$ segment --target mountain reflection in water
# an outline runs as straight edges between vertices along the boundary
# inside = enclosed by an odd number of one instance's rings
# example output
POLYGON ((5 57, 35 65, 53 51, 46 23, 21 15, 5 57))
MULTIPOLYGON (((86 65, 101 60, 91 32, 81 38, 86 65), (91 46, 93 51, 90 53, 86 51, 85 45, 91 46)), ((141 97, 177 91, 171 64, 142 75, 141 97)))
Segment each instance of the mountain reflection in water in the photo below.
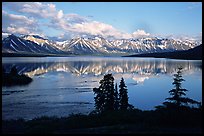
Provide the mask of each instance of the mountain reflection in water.
POLYGON ((175 74, 179 66, 183 66, 183 76, 186 81, 182 84, 184 88, 188 89, 187 96, 198 101, 202 101, 202 61, 192 60, 179 60, 155 58, 139 58, 107 57, 91 57, 83 56, 79 57, 9 57, 11 58, 3 57, 2 60, 2 64, 8 73, 13 65, 15 66, 21 75, 23 73, 33 78, 33 82, 26 86, 2 87, 2 119, 15 119, 19 117, 29 119, 39 116, 66 116, 72 113, 81 113, 85 114, 91 112, 94 108, 94 94, 92 89, 99 86, 99 82, 105 74, 112 73, 116 82, 118 85, 122 76, 124 78, 128 89, 129 103, 138 108, 144 110, 154 109, 154 106, 159 105, 169 96, 168 91, 173 88, 172 82, 173 80, 173 74, 175 74))
POLYGON ((77 76, 90 75, 103 75, 107 73, 120 74, 124 73, 140 75, 145 75, 147 76, 159 74, 170 74, 176 72, 177 68, 182 65, 184 74, 187 73, 191 72, 193 70, 202 70, 202 61, 190 61, 182 60, 160 59, 152 59, 154 58, 148 59, 133 59, 121 58, 123 59, 111 58, 112 57, 105 59, 94 59, 88 57, 85 59, 77 59, 73 60, 72 58, 66 59, 67 58, 57 59, 59 61, 47 61, 45 58, 45 61, 41 62, 42 61, 27 62, 25 63, 16 61, 12 63, 3 63, 3 65, 7 71, 8 72, 14 64, 21 75, 23 73, 31 77, 47 73, 48 72, 58 71, 67 72, 71 73, 77 76))

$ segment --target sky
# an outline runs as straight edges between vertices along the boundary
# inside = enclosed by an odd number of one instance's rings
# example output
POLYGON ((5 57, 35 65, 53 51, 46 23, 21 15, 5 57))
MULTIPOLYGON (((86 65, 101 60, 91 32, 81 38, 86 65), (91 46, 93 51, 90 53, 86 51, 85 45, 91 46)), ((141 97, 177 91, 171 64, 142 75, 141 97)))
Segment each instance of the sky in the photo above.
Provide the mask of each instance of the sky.
POLYGON ((150 37, 158 36, 165 37, 179 37, 202 38, 202 2, 2 2, 2 31, 4 32, 16 34, 35 34, 46 37, 54 37, 61 39, 73 38, 74 36, 95 35, 103 36, 104 38, 127 39, 131 38, 150 37))

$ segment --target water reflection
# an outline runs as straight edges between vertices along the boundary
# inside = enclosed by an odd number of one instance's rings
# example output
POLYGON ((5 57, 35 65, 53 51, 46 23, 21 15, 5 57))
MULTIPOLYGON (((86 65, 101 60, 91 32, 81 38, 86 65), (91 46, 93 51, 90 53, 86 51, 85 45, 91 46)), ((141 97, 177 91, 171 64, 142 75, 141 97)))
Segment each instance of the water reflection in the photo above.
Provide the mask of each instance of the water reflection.
MULTIPOLYGON (((48 72, 58 71, 71 73, 77 76, 89 75, 93 75, 95 76, 99 75, 103 75, 107 73, 120 74, 126 73, 131 74, 139 75, 140 76, 145 76, 141 78, 144 79, 148 78, 147 76, 155 75, 160 74, 170 74, 176 72, 178 66, 182 66, 183 68, 184 74, 189 73, 193 71, 198 71, 202 70, 202 61, 190 61, 182 60, 160 59, 145 59, 141 58, 137 59, 129 58, 109 58, 103 59, 97 58, 95 59, 87 57, 86 59, 74 59, 70 57, 71 58, 58 58, 54 59, 56 60, 46 61, 50 59, 47 59, 39 61, 27 62, 26 63, 21 60, 15 60, 17 61, 10 63, 12 62, 3 63, 3 65, 7 71, 11 69, 11 67, 15 65, 20 74, 23 73, 31 77, 44 74, 48 72)), ((138 77, 133 77, 134 80, 137 80, 138 77)))
POLYGON ((16 67, 20 74, 23 73, 33 78, 33 82, 26 86, 2 87, 2 119, 8 119, 21 117, 29 119, 34 117, 43 115, 50 116, 54 115, 59 116, 65 116, 72 113, 88 113, 94 109, 94 96, 92 88, 99 86, 98 82, 102 79, 104 74, 112 73, 118 85, 122 76, 125 79, 128 90, 129 100, 131 104, 140 109, 145 110, 153 109, 157 105, 161 104, 169 95, 168 91, 172 88, 172 76, 177 70, 177 66, 182 66, 184 78, 187 81, 182 85, 189 90, 188 94, 190 98, 194 99, 198 101, 202 101, 202 84, 201 80, 202 74, 202 61, 175 60, 171 59, 137 58, 107 57, 41 57, 21 57, 15 58, 2 58, 2 63, 8 73, 12 66, 16 66, 16 67))

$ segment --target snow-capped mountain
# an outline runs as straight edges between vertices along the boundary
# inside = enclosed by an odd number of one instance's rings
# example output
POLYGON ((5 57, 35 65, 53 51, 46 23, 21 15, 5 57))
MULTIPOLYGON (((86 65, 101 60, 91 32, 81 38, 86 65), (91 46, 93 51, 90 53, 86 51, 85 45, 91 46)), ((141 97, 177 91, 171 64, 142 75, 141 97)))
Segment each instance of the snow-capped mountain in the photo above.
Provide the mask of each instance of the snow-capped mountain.
POLYGON ((55 41, 49 40, 45 38, 41 37, 37 35, 26 35, 21 37, 26 40, 31 41, 37 44, 45 47, 50 49, 50 50, 54 50, 52 51, 56 50, 57 51, 58 50, 62 50, 61 49, 55 41), (49 48, 53 48, 54 49, 51 49, 49 48), (55 48, 57 48, 57 50, 56 49, 55 48))
POLYGON ((30 36, 27 36, 23 38, 15 36, 15 35, 12 34, 7 37, 3 39, 2 44, 2 52, 11 53, 17 53, 15 52, 21 53, 19 52, 26 53, 48 53, 55 54, 64 53, 62 52, 64 51, 60 50, 54 46, 53 46, 50 44, 46 43, 46 39, 44 42, 43 39, 38 38, 30 36))
POLYGON ((181 50, 186 50, 192 48, 193 48, 198 45, 199 45, 198 43, 189 41, 177 41, 173 39, 168 39, 150 38, 142 38, 138 39, 122 40, 117 40, 111 41, 111 45, 112 44, 118 48, 120 50, 122 50, 126 52, 135 53, 139 53, 162 52, 170 51, 181 50))
POLYGON ((2 32, 2 40, 10 35, 9 33, 2 32))
POLYGON ((104 37, 85 38, 79 37, 77 38, 71 39, 70 41, 60 42, 61 47, 62 50, 67 51, 76 52, 74 53, 80 54, 109 53, 130 53, 128 54, 137 53, 160 52, 172 51, 179 50, 186 50, 192 48, 193 48, 198 45, 199 45, 199 43, 192 41, 185 41, 170 39, 149 38, 131 39, 121 39, 109 41, 103 38, 104 37))
POLYGON ((124 39, 108 40, 100 36, 75 37, 75 38, 61 42, 51 40, 41 37, 37 35, 28 35, 17 37, 19 36, 4 34, 6 36, 2 37, 2 51, 7 53, 16 52, 23 52, 42 53, 46 53, 59 54, 63 53, 68 54, 120 54, 134 54, 143 53, 162 52, 166 52, 180 50, 187 50, 195 47, 201 44, 201 42, 192 40, 182 40, 176 39, 158 38, 156 37, 152 38, 148 38, 128 39, 124 39))
POLYGON ((90 38, 76 37, 78 38, 74 38, 69 41, 67 41, 60 45, 64 48, 60 48, 64 51, 69 51, 73 52, 77 54, 102 54, 117 53, 121 53, 121 51, 117 50, 113 47, 111 43, 110 43, 106 40, 102 38, 96 37, 94 39, 90 38))

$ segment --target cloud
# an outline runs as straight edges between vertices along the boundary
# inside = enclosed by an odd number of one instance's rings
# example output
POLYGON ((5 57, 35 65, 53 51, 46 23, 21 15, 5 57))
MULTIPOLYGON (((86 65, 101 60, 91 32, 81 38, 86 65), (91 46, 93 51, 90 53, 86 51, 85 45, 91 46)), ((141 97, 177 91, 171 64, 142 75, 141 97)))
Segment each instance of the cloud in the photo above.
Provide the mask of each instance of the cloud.
MULTIPOLYGON (((78 30, 75 30, 74 26, 78 24, 80 25, 80 24, 88 22, 89 20, 86 18, 77 14, 64 14, 62 10, 60 10, 57 14, 57 16, 50 18, 50 23, 46 25, 49 27, 54 28, 55 28, 59 30, 63 30, 67 32, 74 32, 78 30)), ((77 31, 80 32, 80 31, 81 30, 77 31)))
POLYGON ((64 16, 62 15, 64 15, 62 10, 60 10, 57 15, 57 18, 60 19, 64 16))
POLYGON ((87 18, 89 17, 84 17, 77 14, 71 13, 73 14, 66 14, 65 19, 66 20, 70 23, 74 23, 72 24, 77 23, 82 24, 80 23, 91 21, 87 18))
POLYGON ((39 17, 45 18, 48 17, 52 17, 54 16, 56 12, 55 5, 53 4, 43 4, 39 2, 4 2, 3 5, 5 7, 9 8, 9 9, 18 13, 22 13, 28 15, 28 16, 39 17))
POLYGON ((76 36, 83 35, 99 35, 104 37, 105 38, 109 38, 126 39, 133 38, 133 35, 121 31, 113 27, 112 25, 104 23, 97 21, 93 21, 89 19, 86 17, 81 16, 77 14, 66 14, 63 19, 57 20, 52 20, 55 22, 52 22, 52 28, 54 24, 55 25, 60 29, 62 29, 66 32, 68 33, 72 33, 72 35, 78 35, 76 36))
POLYGON ((108 37, 123 38, 129 38, 131 34, 127 34, 123 33, 116 29, 111 25, 103 23, 96 21, 92 21, 85 17, 81 16, 77 14, 63 14, 63 12, 61 11, 59 11, 58 16, 51 19, 51 23, 46 26, 48 26, 52 28, 55 28, 59 30, 64 30, 64 32, 71 33, 73 34, 71 35, 98 35, 102 36, 106 38, 108 37))
POLYGON ((3 5, 3 7, 5 7, 13 11, 18 13, 22 13, 28 15, 36 17, 37 15, 37 17, 41 17, 41 14, 39 13, 42 13, 40 9, 43 9, 43 7, 42 3, 36 2, 30 3, 32 2, 5 2, 1 5, 3 5))
POLYGON ((138 29, 138 30, 132 33, 132 37, 135 38, 147 37, 150 36, 150 33, 147 33, 143 30, 138 29))
POLYGON ((83 33, 89 33, 93 35, 106 35, 111 33, 109 32, 115 32, 116 30, 110 25, 102 23, 95 21, 91 22, 85 22, 78 24, 80 23, 74 24, 71 28, 71 30, 75 31, 79 31, 83 33))
POLYGON ((126 33, 119 30, 113 27, 112 25, 93 20, 91 20, 92 18, 88 16, 88 17, 77 15, 79 14, 72 13, 66 14, 61 10, 57 10, 55 5, 51 3, 29 2, 6 2, 2 4, 4 8, 8 8, 13 11, 22 15, 19 15, 9 14, 4 11, 3 16, 3 29, 8 31, 18 33, 16 32, 23 33, 28 34, 28 33, 40 31, 40 29, 44 26, 50 27, 50 28, 62 31, 63 31, 67 37, 67 35, 74 36, 79 35, 77 36, 84 35, 99 35, 104 37, 105 38, 127 39, 132 38, 137 38, 150 36, 151 35, 143 30, 137 30, 131 34, 132 33, 126 33), (45 23, 40 23, 43 19, 47 19, 49 21, 45 23))
POLYGON ((131 34, 125 33, 118 30, 111 25, 103 23, 96 21, 90 21, 88 22, 83 22, 79 24, 79 23, 73 25, 68 28, 68 31, 71 31, 79 34, 79 33, 83 34, 94 35, 99 35, 104 37, 105 38, 110 38, 123 39, 127 39, 132 37, 131 34))
POLYGON ((16 33, 25 34, 29 34, 30 33, 29 30, 28 30, 25 28, 9 27, 7 29, 8 32, 16 33))
POLYGON ((29 18, 25 16, 21 15, 10 14, 3 10, 2 11, 2 30, 6 32, 13 33, 28 34, 32 32, 36 32, 39 31, 38 26, 37 28, 38 24, 37 21, 33 18, 29 18))
POLYGON ((2 24, 4 25, 5 23, 5 25, 9 23, 10 22, 11 23, 13 21, 17 21, 17 23, 20 23, 20 21, 24 22, 25 24, 30 25, 35 23, 35 20, 32 18, 28 18, 25 16, 21 15, 9 14, 5 11, 3 9, 2 13, 3 19, 3 23, 4 21, 6 22, 2 24))
POLYGON ((26 34, 31 33, 35 33, 38 31, 42 32, 41 31, 40 28, 49 24, 40 22, 44 19, 46 19, 48 20, 50 25, 54 23, 53 22, 56 24, 58 23, 62 25, 62 26, 66 24, 63 19, 63 17, 64 15, 62 10, 57 10, 55 5, 51 3, 30 2, 4 2, 3 4, 3 8, 6 8, 17 13, 21 14, 22 15, 17 15, 6 13, 6 12, 2 10, 2 11, 4 15, 2 18, 3 22, 3 30, 9 31, 12 32, 12 29, 14 33, 20 32, 24 32, 26 34), (24 31, 21 30, 23 29, 17 29, 17 27, 25 28, 24 29, 24 31), (31 23, 34 19, 36 21, 32 23, 31 23), (13 24, 11 27, 11 23, 13 24), (26 25, 23 24, 25 23, 26 25), (9 30, 8 28, 9 26, 9 30))

